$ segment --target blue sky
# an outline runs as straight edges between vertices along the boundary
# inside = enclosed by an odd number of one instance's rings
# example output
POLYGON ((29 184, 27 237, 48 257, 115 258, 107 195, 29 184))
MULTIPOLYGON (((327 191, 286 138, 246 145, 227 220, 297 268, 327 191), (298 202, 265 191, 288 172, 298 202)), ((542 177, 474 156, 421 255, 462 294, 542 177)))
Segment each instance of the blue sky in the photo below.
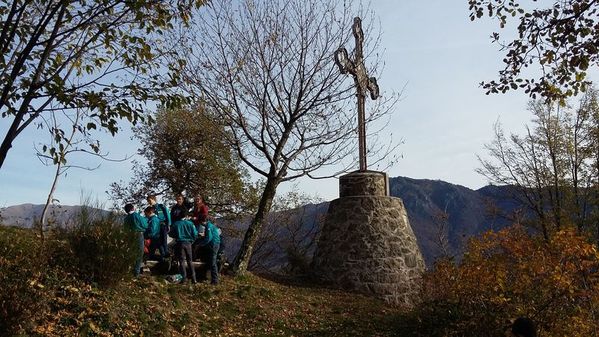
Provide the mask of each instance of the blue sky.
MULTIPOLYGON (((405 87, 402 99, 397 105, 388 130, 405 142, 396 151, 403 156, 396 165, 388 170, 389 175, 442 180, 477 189, 488 183, 474 171, 478 165, 476 154, 485 155, 483 146, 491 140, 493 123, 499 119, 507 130, 518 132, 531 118, 525 107, 529 97, 520 92, 489 96, 477 85, 483 80, 493 79, 502 65, 499 47, 490 43, 490 34, 498 29, 496 23, 488 19, 478 22, 470 22, 466 0, 399 1, 395 0, 375 0, 372 6, 381 21, 383 57, 385 67, 379 79, 381 90, 400 90, 405 87)), ((0 207, 24 203, 44 203, 51 183, 54 167, 44 167, 36 158, 32 145, 43 141, 46 133, 30 128, 16 140, 0 173, 0 207)), ((72 159, 93 166, 100 162, 102 167, 92 172, 73 169, 59 183, 55 196, 63 205, 79 204, 82 191, 105 201, 109 183, 120 179, 129 180, 131 163, 101 162, 88 156, 72 159)), ((129 128, 124 125, 125 130, 113 138, 108 135, 100 136, 103 147, 115 159, 134 154, 139 144, 131 140, 129 128)), ((338 187, 336 179, 312 181, 306 179, 296 182, 299 189, 329 200, 337 197, 338 187)), ((3 136, 9 121, 1 120, 0 131, 3 136)), ((291 189, 294 182, 281 187, 282 192, 291 189)))

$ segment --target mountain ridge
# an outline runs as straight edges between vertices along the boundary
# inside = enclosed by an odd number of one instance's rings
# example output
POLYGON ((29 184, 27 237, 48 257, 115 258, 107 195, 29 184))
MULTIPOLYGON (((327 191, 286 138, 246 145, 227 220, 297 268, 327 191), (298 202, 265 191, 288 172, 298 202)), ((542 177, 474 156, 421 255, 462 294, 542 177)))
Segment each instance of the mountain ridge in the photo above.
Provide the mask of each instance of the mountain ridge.
MULTIPOLYGON (((416 236, 427 265, 431 266, 436 258, 443 255, 460 256, 468 239, 490 229, 498 230, 511 224, 506 218, 495 216, 491 209, 499 210, 504 213, 508 213, 521 206, 509 198, 511 187, 488 185, 475 190, 464 186, 439 180, 425 179, 417 179, 398 176, 389 179, 390 195, 402 199, 407 211, 410 222, 416 236)), ((44 205, 24 204, 0 208, 0 220, 5 224, 31 227, 40 216, 44 205)), ((318 204, 305 205, 302 211, 302 226, 309 228, 320 225, 315 222, 326 213, 329 201, 318 204)), ((51 205, 48 217, 60 223, 72 222, 82 206, 51 205)), ((232 240, 232 248, 237 245, 237 240, 232 240)), ((274 257, 274 259, 281 260, 281 256, 274 257)))

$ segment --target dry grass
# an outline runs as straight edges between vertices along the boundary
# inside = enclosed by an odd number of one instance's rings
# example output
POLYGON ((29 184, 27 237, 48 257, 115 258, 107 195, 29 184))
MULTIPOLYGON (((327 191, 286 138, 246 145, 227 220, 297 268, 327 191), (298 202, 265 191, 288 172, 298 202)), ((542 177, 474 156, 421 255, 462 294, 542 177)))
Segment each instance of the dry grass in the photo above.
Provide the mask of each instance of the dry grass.
POLYGON ((57 292, 50 302, 51 310, 38 320, 32 332, 47 336, 81 335, 98 336, 322 336, 399 336, 397 324, 401 311, 376 300, 357 295, 332 290, 295 286, 286 286, 251 275, 247 277, 235 279, 224 277, 222 283, 217 286, 201 283, 197 285, 176 285, 166 283, 161 277, 147 276, 137 280, 127 281, 116 288, 107 290, 95 289, 88 285, 79 287, 69 286, 57 292))
MULTIPOLYGON (((402 310, 371 298, 339 291, 298 284, 290 285, 272 281, 253 275, 235 278, 224 276, 218 287, 203 283, 195 285, 182 285, 166 283, 163 276, 143 276, 137 280, 126 279, 109 287, 97 287, 85 282, 76 274, 60 266, 69 264, 68 258, 60 258, 62 253, 55 251, 51 258, 35 272, 15 272, 9 275, 11 282, 0 283, 0 293, 14 292, 14 303, 28 303, 32 310, 23 312, 17 325, 13 324, 9 334, 44 336, 400 336, 398 323, 402 321, 402 310), (8 287, 12 284, 22 284, 21 288, 8 287), (19 295, 28 297, 19 301, 19 295), (31 293, 38 294, 31 299, 31 293), (31 302, 22 302, 28 298, 31 302)), ((32 251, 45 251, 37 244, 39 240, 32 231, 0 226, 0 245, 6 249, 5 256, 0 256, 0 269, 5 271, 21 258, 28 257, 32 251)), ((10 304, 2 303, 1 309, 10 304)))

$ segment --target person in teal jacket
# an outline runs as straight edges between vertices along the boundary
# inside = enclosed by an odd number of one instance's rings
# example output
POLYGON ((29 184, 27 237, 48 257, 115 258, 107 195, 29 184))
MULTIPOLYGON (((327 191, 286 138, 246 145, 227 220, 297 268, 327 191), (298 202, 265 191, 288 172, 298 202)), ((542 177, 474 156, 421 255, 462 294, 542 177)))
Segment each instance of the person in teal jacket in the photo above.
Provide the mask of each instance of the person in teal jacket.
POLYGON ((169 210, 163 204, 157 203, 157 199, 156 195, 149 195, 146 200, 149 204, 155 208, 155 212, 160 222, 160 237, 159 239, 160 243, 159 247, 162 258, 166 258, 169 256, 168 247, 168 234, 170 230, 171 222, 171 218, 169 210))
POLYGON ((194 267, 192 263, 192 244, 198 236, 198 232, 193 222, 187 219, 183 219, 174 222, 169 235, 176 240, 176 245, 175 250, 177 253, 179 260, 179 270, 181 275, 183 276, 182 283, 187 280, 187 275, 185 265, 185 259, 190 267, 192 281, 195 285, 197 281, 194 267))
POLYGON ((204 246, 208 248, 209 252, 209 259, 211 278, 211 284, 215 285, 218 284, 219 279, 217 259, 220 245, 220 235, 219 230, 209 219, 205 224, 204 237, 200 239, 197 243, 200 246, 204 246))
POLYGON ((148 227, 147 220, 142 215, 135 211, 134 205, 130 204, 126 204, 124 208, 127 214, 124 219, 124 226, 128 229, 135 233, 137 244, 136 260, 134 265, 133 272, 134 276, 137 277, 141 274, 141 270, 143 258, 144 250, 144 233, 148 227))
POLYGON ((144 213, 146 217, 148 224, 147 229, 145 233, 145 238, 150 240, 149 251, 149 255, 151 259, 156 259, 161 262, 163 261, 163 256, 161 253, 157 256, 155 252, 158 248, 159 252, 162 244, 161 240, 161 234, 160 221, 158 217, 155 213, 155 209, 152 205, 144 209, 144 213))

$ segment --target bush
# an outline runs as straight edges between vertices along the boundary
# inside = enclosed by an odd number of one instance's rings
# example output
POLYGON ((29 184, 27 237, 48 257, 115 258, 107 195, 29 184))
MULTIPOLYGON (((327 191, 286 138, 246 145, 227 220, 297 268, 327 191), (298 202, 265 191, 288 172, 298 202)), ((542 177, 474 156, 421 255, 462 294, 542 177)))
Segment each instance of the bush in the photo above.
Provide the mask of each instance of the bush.
POLYGON ((40 241, 34 235, 33 231, 18 228, 0 227, 0 335, 14 335, 24 326, 30 323, 35 314, 39 312, 45 306, 43 287, 43 281, 45 260, 40 248, 40 241))
POLYGON ((54 262, 69 271, 75 274, 84 281, 97 284, 104 287, 114 286, 129 274, 135 261, 136 243, 133 233, 125 229, 120 218, 114 214, 90 217, 83 211, 76 226, 68 228, 54 230, 54 262))
POLYGON ((425 275, 422 293, 422 301, 414 311, 414 330, 416 336, 503 336, 510 319, 522 316, 530 317, 537 324, 542 336, 552 337, 579 336, 596 336, 599 330, 599 323, 596 318, 599 314, 599 255, 596 246, 572 229, 563 230, 555 234, 549 242, 528 233, 521 227, 516 226, 497 232, 488 232, 478 239, 471 240, 461 263, 457 264, 447 260, 439 261, 433 270, 425 275))

